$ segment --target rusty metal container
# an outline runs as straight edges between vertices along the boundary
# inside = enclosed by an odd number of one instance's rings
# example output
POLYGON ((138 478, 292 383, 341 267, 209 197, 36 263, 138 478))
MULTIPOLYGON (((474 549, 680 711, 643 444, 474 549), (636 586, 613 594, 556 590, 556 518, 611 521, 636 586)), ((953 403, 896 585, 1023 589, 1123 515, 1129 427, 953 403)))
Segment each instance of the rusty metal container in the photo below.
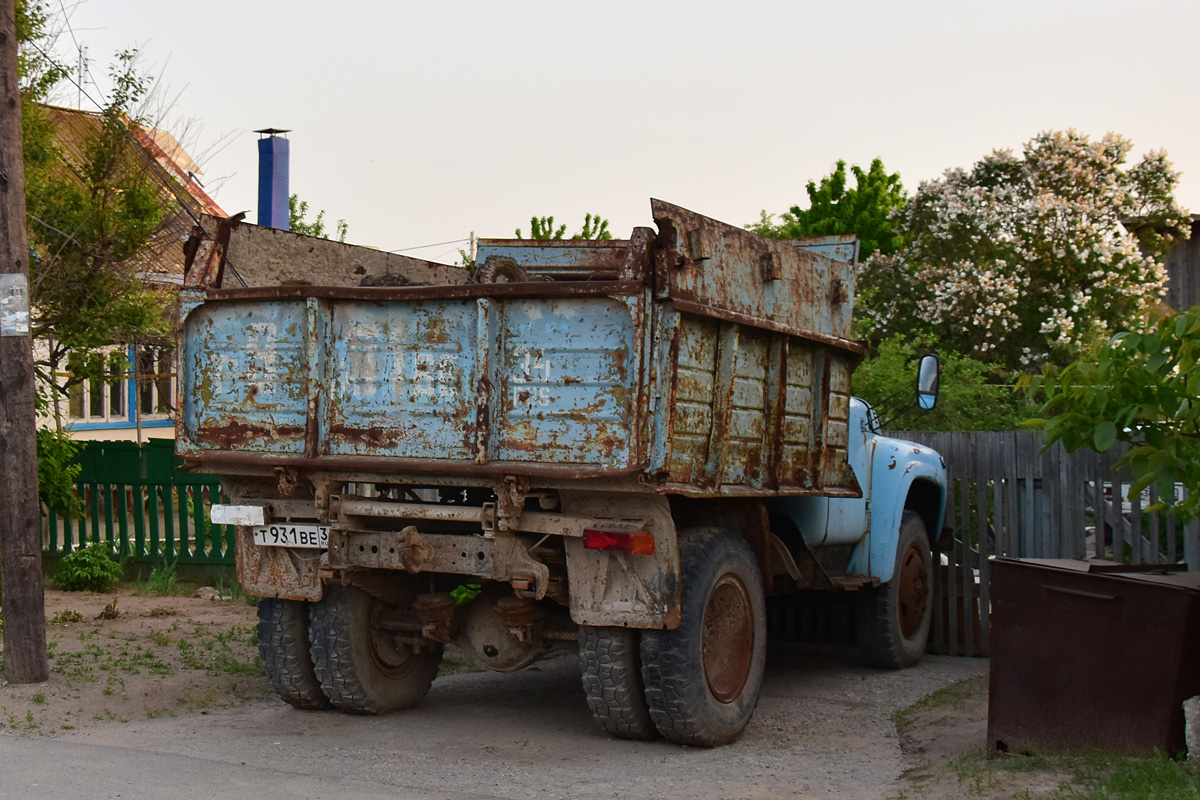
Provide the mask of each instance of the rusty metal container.
POLYGON ((291 261, 283 285, 263 285, 266 267, 236 249, 255 239, 234 228, 206 250, 198 245, 181 306, 179 453, 191 462, 369 475, 418 475, 425 481, 521 475, 543 480, 614 479, 693 496, 859 495, 847 458, 850 375, 863 350, 849 339, 856 244, 851 236, 811 240, 769 240, 656 200, 651 209, 659 232, 639 227, 628 240, 540 242, 492 240, 480 248, 480 264, 511 264, 506 283, 447 280, 441 265, 375 263, 364 257, 362 286, 335 270, 334 252, 308 280, 291 261), (403 283, 372 274, 404 268, 403 283))
POLYGON ((992 638, 987 753, 1100 749, 1117 753, 1150 754, 1155 748, 1175 756, 1185 751, 1183 701, 1200 693, 1200 574, 1077 560, 994 559, 991 566, 992 638))

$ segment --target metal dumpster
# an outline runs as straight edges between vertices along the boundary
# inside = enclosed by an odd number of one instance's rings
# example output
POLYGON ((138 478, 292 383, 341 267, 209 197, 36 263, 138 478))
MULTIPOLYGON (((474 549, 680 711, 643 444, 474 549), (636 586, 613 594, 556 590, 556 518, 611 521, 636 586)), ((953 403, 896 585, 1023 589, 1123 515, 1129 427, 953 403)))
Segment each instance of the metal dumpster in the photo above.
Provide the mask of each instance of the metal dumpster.
POLYGON ((1200 573, 1169 572, 1161 567, 1133 567, 1106 562, 1075 560, 994 559, 991 570, 992 642, 987 748, 989 756, 1002 752, 1059 751, 1093 748, 1128 754, 1149 754, 1155 749, 1174 755, 1185 752, 1183 700, 1200 694, 1200 573))

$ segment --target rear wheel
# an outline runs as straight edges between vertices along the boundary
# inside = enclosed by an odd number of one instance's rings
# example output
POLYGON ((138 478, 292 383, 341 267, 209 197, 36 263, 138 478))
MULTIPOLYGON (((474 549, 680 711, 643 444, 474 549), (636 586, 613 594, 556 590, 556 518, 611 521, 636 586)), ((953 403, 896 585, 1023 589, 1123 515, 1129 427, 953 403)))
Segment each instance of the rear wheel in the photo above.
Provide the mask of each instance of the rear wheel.
POLYGON ((658 732, 652 719, 645 698, 640 671, 639 630, 625 628, 580 626, 579 634, 582 681, 587 702, 593 716, 604 731, 618 738, 645 740, 657 738, 658 732))
POLYGON ((354 713, 377 714, 409 707, 426 694, 437 672, 442 654, 442 645, 427 644, 418 653, 409 645, 397 641, 396 629, 387 623, 396 618, 398 609, 352 586, 327 586, 323 600, 310 605, 310 640, 315 673, 325 694, 337 708, 354 713))
POLYGON ((323 692, 320 682, 316 676, 310 654, 308 627, 309 615, 307 602, 268 598, 263 598, 258 603, 258 630, 259 648, 269 681, 280 698, 294 707, 304 710, 317 710, 330 708, 331 704, 323 692))
POLYGON ((866 598, 865 621, 859 636, 867 662, 874 666, 896 669, 916 664, 924 653, 931 628, 933 595, 931 550, 924 522, 916 512, 907 509, 902 516, 898 538, 896 566, 892 579, 885 585, 870 591, 866 598))
POLYGON ((650 715, 661 734, 673 742, 698 746, 716 746, 730 742, 739 735, 751 717, 761 689, 765 662, 765 602, 760 570, 752 551, 742 538, 718 529, 692 529, 680 537, 682 614, 680 625, 674 630, 648 630, 642 632, 642 673, 650 715))

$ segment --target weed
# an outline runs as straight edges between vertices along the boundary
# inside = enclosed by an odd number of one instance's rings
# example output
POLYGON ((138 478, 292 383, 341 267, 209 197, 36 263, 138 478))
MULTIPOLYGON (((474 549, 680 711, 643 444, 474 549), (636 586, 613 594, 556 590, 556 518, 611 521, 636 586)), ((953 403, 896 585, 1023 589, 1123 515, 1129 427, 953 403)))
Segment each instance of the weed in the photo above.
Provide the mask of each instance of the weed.
MULTIPOLYGON (((96 619, 110 620, 119 618, 121 614, 117 607, 118 602, 118 598, 114 597, 109 604, 107 604, 97 616, 96 619)), ((110 634, 110 638, 115 638, 115 634, 110 634)))
POLYGON ((41 693, 37 693, 31 696, 31 701, 36 704, 44 704, 46 701, 45 695, 41 693))
POLYGON ((57 582, 65 591, 81 591, 106 592, 121 577, 121 566, 114 560, 109 544, 91 543, 86 547, 72 552, 62 558, 55 576, 57 582))
POLYGON ((83 615, 79 612, 72 609, 64 609, 54 614, 49 620, 49 624, 54 625, 59 625, 82 622, 84 621, 83 615))
POLYGON ((175 563, 164 560, 163 564, 152 569, 147 579, 135 590, 137 594, 173 595, 178 593, 178 580, 175 563))
POLYGON ((161 607, 156 607, 147 612, 147 616, 153 617, 174 616, 177 612, 161 607))
POLYGON ((150 632, 150 638, 157 646, 169 646, 173 640, 164 632, 155 630, 150 632))
POLYGON ((970 698, 977 696, 981 691, 986 692, 988 676, 980 676, 956 683, 925 696, 913 704, 896 712, 892 717, 899 736, 903 738, 919 713, 923 710, 944 707, 961 710, 970 698))

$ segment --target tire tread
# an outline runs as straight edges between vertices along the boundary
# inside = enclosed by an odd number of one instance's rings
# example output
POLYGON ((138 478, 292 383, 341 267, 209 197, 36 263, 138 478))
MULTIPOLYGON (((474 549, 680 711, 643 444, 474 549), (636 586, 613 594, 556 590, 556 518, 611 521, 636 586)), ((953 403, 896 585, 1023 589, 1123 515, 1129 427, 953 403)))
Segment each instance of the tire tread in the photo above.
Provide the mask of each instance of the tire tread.
POLYGON ((306 602, 264 597, 258 604, 258 628, 259 650, 269 682, 276 693, 283 701, 300 710, 323 710, 333 706, 322 690, 321 684, 315 673, 310 653, 308 629, 308 611, 306 602))
POLYGON ((638 648, 639 631, 632 629, 587 626, 583 624, 580 628, 580 652, 582 681, 586 699, 593 716, 603 730, 614 737, 635 740, 649 740, 658 738, 658 732, 647 705, 641 679, 638 648))

